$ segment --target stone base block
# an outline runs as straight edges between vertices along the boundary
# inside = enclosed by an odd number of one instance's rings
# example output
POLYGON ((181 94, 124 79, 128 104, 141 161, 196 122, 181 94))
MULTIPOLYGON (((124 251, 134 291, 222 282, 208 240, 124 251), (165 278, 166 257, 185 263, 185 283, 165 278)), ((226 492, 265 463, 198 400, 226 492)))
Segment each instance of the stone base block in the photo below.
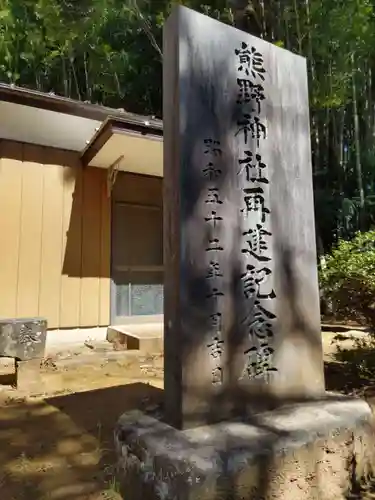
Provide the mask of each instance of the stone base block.
POLYGON ((246 421, 233 421, 182 431, 170 427, 154 416, 135 411, 122 415, 115 430, 115 441, 118 457, 118 472, 124 498, 135 500, 271 500, 343 500, 357 483, 372 475, 375 457, 375 428, 371 410, 364 400, 331 395, 319 401, 289 405, 270 412, 253 415, 246 421))
POLYGON ((16 360, 16 385, 17 389, 23 393, 31 395, 37 394, 41 394, 43 391, 43 384, 40 367, 41 359, 31 359, 33 360, 21 361, 16 360))
POLYGON ((142 324, 137 325, 113 326, 109 326, 107 330, 107 341, 114 344, 116 350, 138 350, 144 353, 159 353, 163 351, 163 322, 158 323, 142 324))

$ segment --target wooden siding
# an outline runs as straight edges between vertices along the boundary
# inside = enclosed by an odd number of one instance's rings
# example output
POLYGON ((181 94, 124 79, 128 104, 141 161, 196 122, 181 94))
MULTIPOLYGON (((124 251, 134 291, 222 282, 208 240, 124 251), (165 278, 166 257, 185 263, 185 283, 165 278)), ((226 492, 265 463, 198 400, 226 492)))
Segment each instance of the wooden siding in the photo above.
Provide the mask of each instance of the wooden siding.
POLYGON ((110 310, 110 202, 106 192, 106 171, 90 167, 82 169, 77 154, 48 148, 1 140, 0 148, 0 317, 43 316, 47 318, 49 328, 108 325, 110 310))

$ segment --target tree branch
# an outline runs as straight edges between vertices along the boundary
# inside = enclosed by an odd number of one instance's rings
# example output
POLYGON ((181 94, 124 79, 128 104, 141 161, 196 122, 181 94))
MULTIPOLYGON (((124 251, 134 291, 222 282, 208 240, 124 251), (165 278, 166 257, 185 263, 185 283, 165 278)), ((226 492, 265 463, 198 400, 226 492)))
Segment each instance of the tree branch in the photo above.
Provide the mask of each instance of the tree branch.
POLYGON ((133 8, 135 13, 140 21, 145 32, 150 41, 151 44, 155 49, 158 53, 162 62, 163 59, 163 55, 162 51, 157 42, 152 32, 152 29, 148 21, 143 15, 138 5, 137 0, 132 0, 133 8))

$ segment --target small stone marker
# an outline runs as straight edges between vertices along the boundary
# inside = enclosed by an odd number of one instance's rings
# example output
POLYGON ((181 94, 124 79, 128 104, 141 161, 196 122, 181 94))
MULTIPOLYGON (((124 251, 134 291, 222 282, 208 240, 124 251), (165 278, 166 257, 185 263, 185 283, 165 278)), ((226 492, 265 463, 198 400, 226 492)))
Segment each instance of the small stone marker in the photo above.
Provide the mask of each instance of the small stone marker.
POLYGON ((13 318, 9 319, 0 319, 0 357, 11 357, 23 361, 34 359, 39 359, 43 358, 45 350, 47 327, 47 321, 43 318, 13 318))
POLYGON ((43 392, 43 387, 40 370, 40 364, 45 352, 47 328, 47 320, 43 318, 12 318, 0 320, 0 357, 9 357, 15 359, 16 377, 16 385, 18 390, 28 394, 39 393, 43 392))
POLYGON ((324 385, 316 257, 306 62, 304 58, 183 7, 177 7, 164 27, 164 133, 165 329, 165 401, 167 422, 178 428, 192 427, 225 418, 248 398, 251 406, 320 396, 324 391, 324 385))

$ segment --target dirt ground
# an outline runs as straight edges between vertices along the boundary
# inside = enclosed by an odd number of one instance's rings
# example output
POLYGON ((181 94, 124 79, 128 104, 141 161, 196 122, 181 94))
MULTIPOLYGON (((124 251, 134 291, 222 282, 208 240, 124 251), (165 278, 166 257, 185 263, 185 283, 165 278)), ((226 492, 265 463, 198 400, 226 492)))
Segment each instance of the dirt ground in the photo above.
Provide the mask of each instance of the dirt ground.
POLYGON ((101 355, 93 356, 88 360, 78 355, 71 364, 47 362, 42 371, 44 395, 37 397, 25 397, 9 387, 13 376, 13 364, 2 367, 0 378, 3 388, 0 392, 0 500, 118 500, 119 496, 114 471, 115 458, 113 452, 113 431, 116 420, 126 410, 150 406, 160 401, 162 396, 163 374, 161 357, 128 356, 123 352, 117 359, 105 360, 101 355))
MULTIPOLYGON (((61 357, 47 359, 42 369, 41 395, 34 397, 25 396, 11 386, 14 377, 12 363, 3 363, 0 372, 0 500, 119 500, 118 487, 115 477, 113 443, 113 430, 116 420, 125 411, 134 408, 147 408, 160 402, 162 398, 163 374, 162 368, 163 362, 162 356, 145 356, 122 352, 111 358, 99 352, 86 356, 82 353, 75 356, 68 363, 61 357)), ((328 389, 336 389, 337 381, 343 384, 345 378, 338 362, 333 359, 338 345, 351 348, 352 341, 343 339, 333 343, 334 333, 323 333, 328 389)), ((368 492, 352 498, 375 499, 375 493, 368 492)), ((357 389, 371 391, 372 384, 368 383, 366 388, 361 386, 357 389)))

